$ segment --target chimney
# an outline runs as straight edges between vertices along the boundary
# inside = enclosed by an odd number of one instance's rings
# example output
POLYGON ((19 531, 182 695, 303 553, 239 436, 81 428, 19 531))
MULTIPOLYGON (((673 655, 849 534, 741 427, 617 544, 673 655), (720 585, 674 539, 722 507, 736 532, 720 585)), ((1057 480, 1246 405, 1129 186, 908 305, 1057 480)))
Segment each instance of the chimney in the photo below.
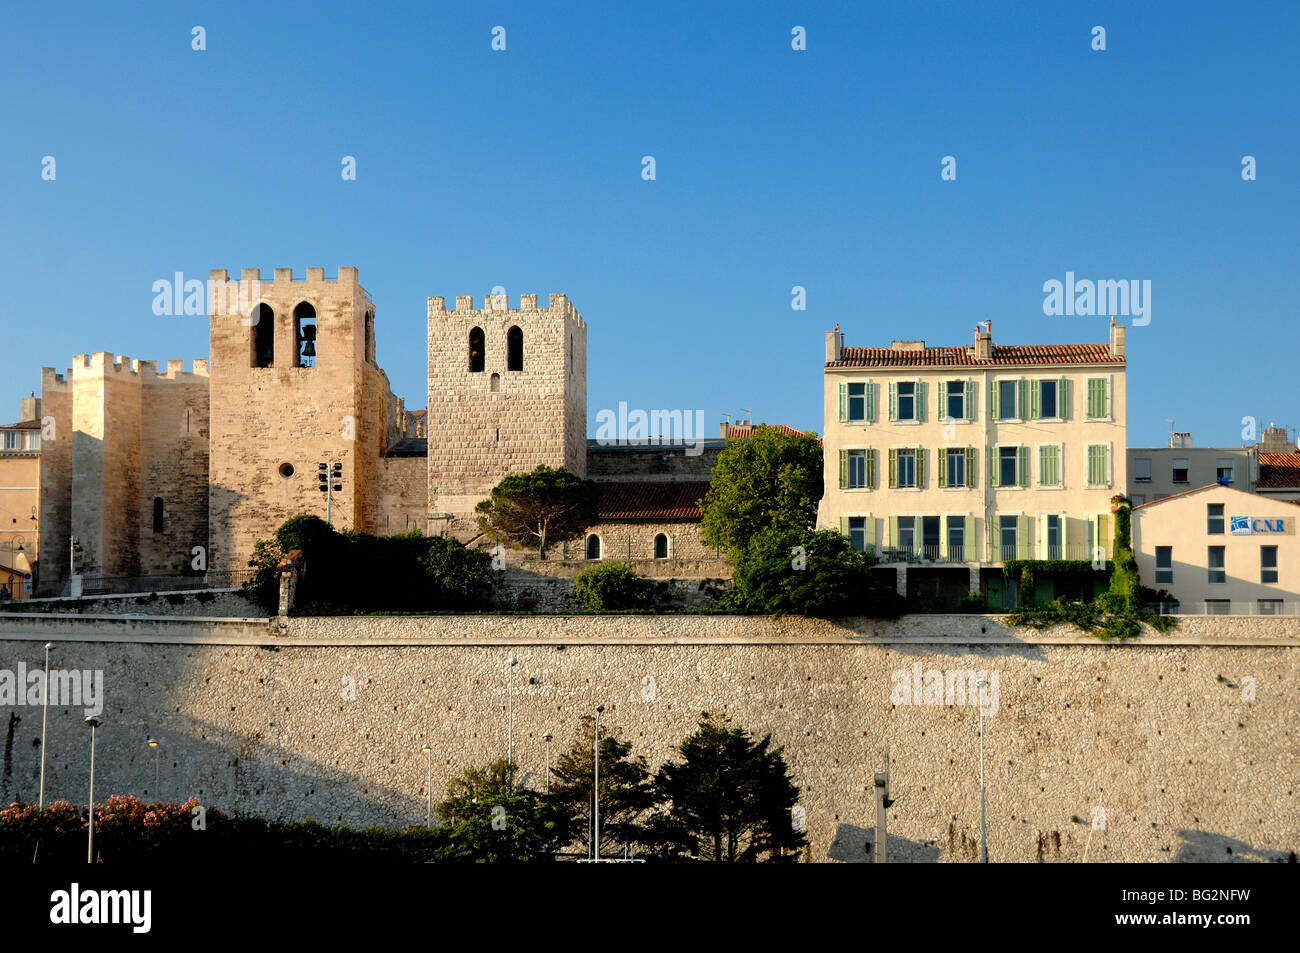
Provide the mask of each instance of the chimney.
POLYGON ((977 323, 973 358, 977 360, 987 361, 991 359, 992 342, 991 337, 991 321, 982 322, 983 331, 981 325, 977 323))
POLYGON ((1193 440, 1190 432, 1171 432, 1168 445, 1172 449, 1189 449, 1193 447, 1193 440))
POLYGON ((1125 339, 1126 331, 1125 327, 1117 325, 1113 316, 1110 321, 1109 338, 1109 348, 1111 356, 1123 358, 1125 355, 1125 339))
POLYGON ((31 397, 21 399, 21 421, 40 420, 41 416, 41 398, 35 397, 34 392, 31 397))
POLYGON ((1267 453, 1288 453, 1295 452, 1296 448, 1290 445, 1288 439, 1288 428, 1271 425, 1263 431, 1260 446, 1260 452, 1267 453))
POLYGON ((825 338, 826 348, 826 363, 832 363, 837 362, 841 359, 841 355, 843 344, 843 336, 837 323, 834 327, 834 330, 826 332, 825 338))

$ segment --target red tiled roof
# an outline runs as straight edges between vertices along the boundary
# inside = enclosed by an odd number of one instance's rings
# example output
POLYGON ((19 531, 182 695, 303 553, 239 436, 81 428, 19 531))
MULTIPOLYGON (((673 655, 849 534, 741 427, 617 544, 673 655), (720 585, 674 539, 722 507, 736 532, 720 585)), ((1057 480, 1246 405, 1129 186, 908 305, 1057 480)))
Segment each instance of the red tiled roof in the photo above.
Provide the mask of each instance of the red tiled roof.
MULTIPOLYGON (((784 434, 797 437, 812 435, 784 424, 761 424, 755 425, 727 425, 727 438, 748 439, 752 436, 757 426, 767 426, 784 434)), ((819 444, 821 443, 820 438, 816 438, 819 444)))
POLYGON ((826 368, 855 367, 931 367, 990 366, 1124 364, 1125 358, 1111 355, 1108 343, 1093 344, 1031 345, 993 345, 991 360, 976 360, 971 347, 933 347, 910 350, 885 348, 843 347, 840 361, 826 363, 826 368))
POLYGON ((9 430, 41 430, 41 421, 33 419, 0 426, 0 429, 9 430))
POLYGON ((1259 477, 1256 488, 1273 489, 1286 489, 1300 487, 1300 452, 1291 452, 1287 453, 1262 453, 1258 454, 1259 464, 1259 477))
POLYGON ((708 491, 710 483, 694 481, 690 482, 639 482, 597 483, 598 518, 603 521, 638 520, 698 520, 703 517, 697 503, 708 491))

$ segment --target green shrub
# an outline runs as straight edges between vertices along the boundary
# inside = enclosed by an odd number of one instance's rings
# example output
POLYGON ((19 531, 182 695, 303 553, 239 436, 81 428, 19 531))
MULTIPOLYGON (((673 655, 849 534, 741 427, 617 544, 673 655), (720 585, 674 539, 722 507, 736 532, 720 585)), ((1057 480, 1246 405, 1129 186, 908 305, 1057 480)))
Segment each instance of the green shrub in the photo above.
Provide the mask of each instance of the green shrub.
POLYGON ((582 570, 573 579, 578 598, 587 610, 594 611, 625 610, 647 607, 651 602, 654 586, 653 582, 640 577, 629 563, 615 561, 608 561, 582 570))

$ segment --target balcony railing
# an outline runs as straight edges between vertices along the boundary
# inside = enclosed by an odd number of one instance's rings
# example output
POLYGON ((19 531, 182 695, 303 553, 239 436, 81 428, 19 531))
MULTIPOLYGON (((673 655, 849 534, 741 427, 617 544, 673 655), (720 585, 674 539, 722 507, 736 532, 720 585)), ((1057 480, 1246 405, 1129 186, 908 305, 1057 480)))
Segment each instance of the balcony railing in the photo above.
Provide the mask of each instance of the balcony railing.
MULTIPOLYGON (((975 562, 991 563, 1014 559, 1093 561, 1096 554, 1093 548, 1084 543, 1069 543, 1065 545, 1040 546, 1034 541, 1005 551, 999 546, 990 547, 987 541, 957 545, 882 546, 875 549, 882 563, 901 563, 967 564, 975 562)), ((1110 550, 1106 547, 1101 555, 1103 562, 1110 559, 1110 550)))

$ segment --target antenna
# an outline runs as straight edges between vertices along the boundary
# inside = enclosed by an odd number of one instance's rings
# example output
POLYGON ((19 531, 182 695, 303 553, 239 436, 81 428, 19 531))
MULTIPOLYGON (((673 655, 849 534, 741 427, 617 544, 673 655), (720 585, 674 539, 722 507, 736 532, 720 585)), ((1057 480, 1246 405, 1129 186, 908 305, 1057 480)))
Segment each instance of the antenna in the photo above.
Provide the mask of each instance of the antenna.
POLYGON ((745 420, 752 425, 753 419, 753 412, 752 408, 740 408, 746 412, 745 420))

